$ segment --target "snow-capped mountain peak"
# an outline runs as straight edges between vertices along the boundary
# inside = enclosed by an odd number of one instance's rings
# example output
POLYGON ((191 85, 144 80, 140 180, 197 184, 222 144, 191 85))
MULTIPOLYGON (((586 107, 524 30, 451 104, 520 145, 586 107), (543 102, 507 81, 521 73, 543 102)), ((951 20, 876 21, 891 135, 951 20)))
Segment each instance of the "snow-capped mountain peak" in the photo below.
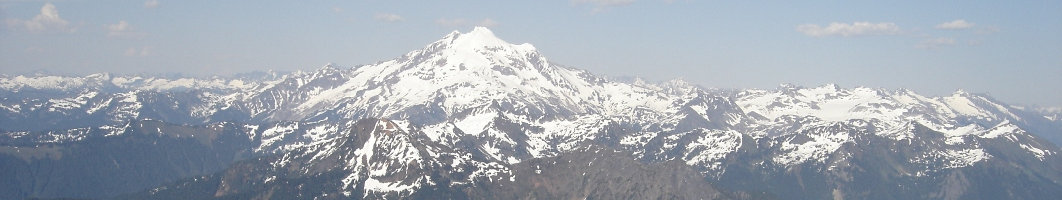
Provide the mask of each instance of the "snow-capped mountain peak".
POLYGON ((479 70, 488 69, 494 66, 507 66, 504 64, 520 64, 516 62, 527 60, 522 57, 529 57, 535 59, 544 59, 539 56, 536 50, 532 45, 527 43, 516 45, 503 40, 495 36, 492 31, 484 27, 476 27, 471 31, 466 33, 454 32, 437 41, 430 44, 423 50, 411 52, 410 55, 414 57, 435 56, 440 56, 445 57, 445 63, 462 64, 467 64, 467 67, 486 67, 479 70))
POLYGON ((453 114, 470 108, 481 107, 499 101, 517 108, 536 104, 569 113, 580 113, 585 111, 578 94, 589 92, 588 86, 596 80, 583 71, 565 68, 553 65, 529 44, 514 45, 497 37, 488 28, 478 27, 467 33, 454 32, 420 50, 416 50, 396 59, 352 69, 344 83, 318 92, 317 98, 308 99, 298 106, 299 115, 314 115, 316 111, 340 106, 345 108, 339 110, 349 116, 374 117, 400 117, 409 113, 402 113, 412 108, 425 108, 438 114, 453 114))
POLYGON ((455 49, 476 48, 496 48, 517 47, 512 49, 526 51, 534 51, 534 48, 531 44, 525 43, 517 45, 505 41, 495 36, 493 32, 487 28, 483 27, 476 27, 471 31, 463 34, 456 31, 441 41, 445 41, 449 40, 455 49))

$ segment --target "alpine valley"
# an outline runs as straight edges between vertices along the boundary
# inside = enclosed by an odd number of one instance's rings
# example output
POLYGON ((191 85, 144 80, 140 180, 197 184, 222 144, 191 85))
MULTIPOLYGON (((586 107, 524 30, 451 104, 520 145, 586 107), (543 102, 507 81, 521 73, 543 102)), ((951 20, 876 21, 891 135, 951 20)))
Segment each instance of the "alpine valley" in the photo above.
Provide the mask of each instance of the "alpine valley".
POLYGON ((388 61, 348 68, 329 65, 315 71, 254 73, 222 78, 195 78, 94 74, 80 77, 44 75, 0 75, 0 199, 53 198, 134 199, 706 199, 1053 199, 1062 196, 1062 126, 1060 112, 1005 104, 985 95, 961 92, 939 97, 923 96, 905 89, 845 88, 834 85, 811 87, 783 85, 775 89, 730 90, 702 88, 679 80, 660 83, 601 77, 589 72, 552 63, 529 44, 511 44, 496 37, 489 29, 478 27, 464 34, 456 31, 425 47, 388 61))

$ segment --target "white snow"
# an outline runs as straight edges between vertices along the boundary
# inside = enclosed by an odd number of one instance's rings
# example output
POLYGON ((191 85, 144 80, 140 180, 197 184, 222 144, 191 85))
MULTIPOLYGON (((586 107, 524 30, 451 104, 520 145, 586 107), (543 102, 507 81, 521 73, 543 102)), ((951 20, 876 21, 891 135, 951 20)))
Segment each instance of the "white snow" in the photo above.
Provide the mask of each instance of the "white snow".
POLYGON ((956 150, 948 149, 942 153, 943 158, 946 163, 944 168, 958 168, 970 166, 978 162, 989 159, 991 156, 982 149, 968 149, 956 150))
POLYGON ((1046 157, 1048 155, 1052 155, 1056 153, 1049 150, 1047 150, 1038 148, 1025 144, 1019 144, 1021 148, 1025 149, 1031 153, 1040 160, 1043 161, 1046 157))
POLYGON ((700 136, 697 140, 687 145, 684 157, 687 164, 693 166, 706 166, 713 170, 717 170, 721 169, 722 159, 729 154, 739 149, 742 142, 741 134, 735 131, 705 130, 704 134, 700 136))
MULTIPOLYGON (((747 112, 752 111, 764 116, 771 120, 787 115, 804 116, 813 116, 826 121, 843 121, 853 119, 884 119, 893 120, 902 115, 909 110, 901 105, 889 96, 883 95, 881 91, 867 88, 857 88, 850 90, 841 89, 834 85, 826 85, 821 87, 797 90, 793 93, 788 93, 781 91, 750 90, 741 95, 737 101, 738 105, 747 112), (899 107, 894 109, 888 107, 899 107)), ((905 101, 913 101, 909 98, 904 98, 905 101)))
POLYGON ((364 187, 367 193, 378 193, 401 192, 411 192, 415 189, 419 187, 419 184, 404 185, 398 182, 382 182, 374 178, 370 178, 366 180, 364 187))
POLYGON ((75 77, 49 76, 28 77, 20 75, 12 78, 0 78, 0 88, 7 90, 15 90, 21 88, 45 89, 62 90, 69 88, 82 86, 86 83, 83 78, 75 77))
POLYGON ((429 125, 424 127, 421 131, 429 137, 432 141, 439 142, 444 144, 448 144, 450 143, 449 139, 452 138, 451 135, 455 126, 453 123, 438 123, 440 124, 429 125))
POLYGON ((470 115, 460 120, 455 122, 456 127, 466 134, 474 135, 478 135, 484 132, 497 116, 497 113, 491 112, 487 112, 485 113, 478 113, 470 115))
POLYGON ((187 88, 210 89, 248 89, 257 85, 245 82, 241 80, 228 80, 219 78, 213 79, 178 78, 173 80, 164 78, 132 76, 112 76, 108 74, 92 74, 82 77, 44 75, 30 76, 0 77, 0 89, 15 91, 27 88, 45 90, 74 91, 79 88, 89 88, 108 85, 112 85, 120 88, 144 90, 167 90, 187 88))
POLYGON ((625 145, 636 145, 645 144, 650 140, 655 137, 656 137, 657 133, 655 132, 642 132, 638 133, 635 133, 621 139, 620 144, 625 145))
POLYGON ((979 136, 985 138, 989 138, 1006 137, 1011 139, 1011 141, 1017 141, 1013 135, 1019 133, 1025 132, 1017 126, 1012 124, 1009 121, 1005 120, 1003 122, 989 130, 985 133, 979 136))
POLYGON ((265 130, 260 134, 261 136, 260 144, 255 150, 256 152, 260 152, 271 149, 286 136, 295 132, 299 127, 299 123, 290 123, 286 124, 282 123, 278 123, 273 127, 265 130))
POLYGON ((994 117, 992 114, 979 107, 970 100, 967 96, 968 94, 960 90, 955 93, 951 96, 941 98, 944 103, 948 105, 948 108, 950 108, 956 112, 963 115, 984 118, 990 118, 994 117))
POLYGON ((812 134, 804 135, 810 139, 801 143, 794 143, 793 139, 782 142, 780 150, 784 152, 771 160, 775 162, 786 166, 800 164, 812 160, 820 162, 825 161, 834 152, 844 144, 850 140, 849 136, 847 132, 827 132, 819 130, 820 134, 812 134))

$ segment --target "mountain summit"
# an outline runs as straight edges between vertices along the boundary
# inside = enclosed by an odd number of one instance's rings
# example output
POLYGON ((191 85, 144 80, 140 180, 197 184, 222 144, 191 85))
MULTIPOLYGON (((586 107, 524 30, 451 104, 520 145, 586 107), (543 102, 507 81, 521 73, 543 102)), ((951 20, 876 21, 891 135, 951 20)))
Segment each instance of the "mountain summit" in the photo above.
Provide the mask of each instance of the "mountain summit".
POLYGON ((483 27, 476 27, 468 33, 462 33, 455 31, 446 36, 442 39, 431 44, 422 51, 433 53, 437 50, 448 58, 452 58, 461 63, 461 58, 471 59, 483 63, 489 63, 493 60, 497 60, 513 56, 524 56, 537 55, 538 53, 532 45, 527 43, 516 45, 507 42, 495 36, 493 32, 487 28, 483 27))
POLYGON ((607 112, 612 113, 633 109, 636 105, 629 105, 648 98, 664 98, 650 93, 649 89, 637 86, 613 83, 584 71, 555 65, 541 55, 529 44, 514 45, 494 36, 493 32, 483 27, 476 27, 471 32, 465 33, 454 32, 420 50, 413 51, 393 60, 357 67, 348 73, 349 79, 333 88, 322 89, 316 98, 307 99, 294 109, 296 118, 313 117, 323 108, 353 117, 382 117, 406 119, 424 123, 436 123, 431 118, 440 119, 473 108, 484 108, 493 105, 504 107, 510 111, 536 119, 550 119, 578 114, 607 112), (607 104, 617 101, 621 104, 607 104))

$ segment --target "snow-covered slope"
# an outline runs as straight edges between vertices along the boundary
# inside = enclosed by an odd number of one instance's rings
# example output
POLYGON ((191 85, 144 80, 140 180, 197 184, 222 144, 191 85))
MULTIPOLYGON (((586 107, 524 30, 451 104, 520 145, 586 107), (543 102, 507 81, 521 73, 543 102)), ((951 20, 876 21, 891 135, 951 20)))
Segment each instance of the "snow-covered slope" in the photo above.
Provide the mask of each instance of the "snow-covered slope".
MULTIPOLYGON (((784 135, 793 133, 793 129, 778 129, 778 127, 820 127, 838 123, 860 127, 867 126, 874 127, 866 133, 873 134, 897 141, 910 140, 927 140, 927 136, 911 129, 911 126, 923 126, 942 135, 947 145, 960 149, 953 153, 942 153, 934 160, 947 160, 956 162, 953 166, 965 166, 992 157, 975 144, 966 144, 971 141, 968 137, 987 138, 994 138, 1003 133, 1010 133, 1029 125, 1025 118, 1036 118, 1041 116, 1022 116, 1012 108, 985 96, 958 91, 949 96, 937 97, 926 97, 907 90, 889 90, 865 88, 844 89, 832 84, 814 88, 803 88, 784 85, 776 90, 747 90, 737 94, 735 98, 740 106, 751 116, 756 116, 759 120, 751 126, 753 131, 763 135, 784 135)), ((834 136, 814 137, 813 142, 798 146, 790 146, 783 142, 783 149, 790 150, 783 156, 776 159, 785 163, 792 163, 792 158, 815 158, 824 159, 822 154, 835 151, 842 143, 851 142, 848 136, 834 136)), ((1029 153, 1036 154, 1038 148, 1030 148, 1029 153)), ((946 149, 934 149, 939 151, 952 152, 946 149)), ((794 132, 799 132, 807 128, 801 128, 794 132)), ((1051 149, 1055 147, 1040 147, 1051 149)))
POLYGON ((24 76, 7 77, 0 75, 0 113, 6 120, 0 121, 1 129, 8 130, 35 131, 104 126, 117 126, 132 120, 151 119, 162 120, 172 123, 182 123, 201 124, 213 122, 213 118, 227 115, 216 113, 231 106, 235 101, 259 85, 269 82, 263 79, 229 78, 198 79, 194 78, 178 78, 174 79, 142 76, 118 76, 107 74, 94 74, 83 77, 53 76, 47 75, 30 77, 24 76))

